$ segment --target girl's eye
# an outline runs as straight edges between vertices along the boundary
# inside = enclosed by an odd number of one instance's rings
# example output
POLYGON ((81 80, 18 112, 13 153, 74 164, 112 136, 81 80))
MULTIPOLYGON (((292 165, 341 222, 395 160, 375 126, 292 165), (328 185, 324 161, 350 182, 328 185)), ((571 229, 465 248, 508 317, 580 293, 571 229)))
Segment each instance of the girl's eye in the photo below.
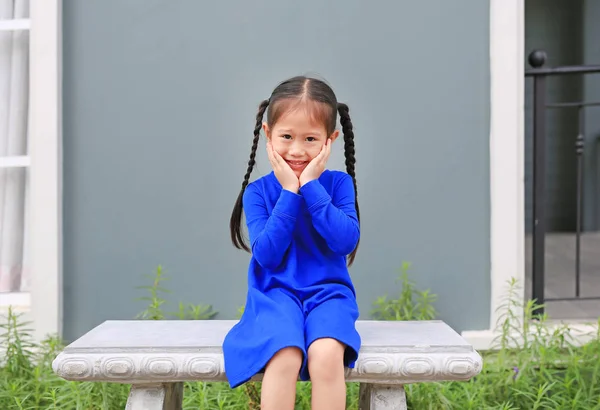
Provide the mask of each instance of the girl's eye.
POLYGON ((292 137, 288 134, 286 134, 281 137, 285 139, 291 139, 292 137))
POLYGON ((310 142, 316 141, 316 138, 314 137, 309 137, 306 139, 310 142))

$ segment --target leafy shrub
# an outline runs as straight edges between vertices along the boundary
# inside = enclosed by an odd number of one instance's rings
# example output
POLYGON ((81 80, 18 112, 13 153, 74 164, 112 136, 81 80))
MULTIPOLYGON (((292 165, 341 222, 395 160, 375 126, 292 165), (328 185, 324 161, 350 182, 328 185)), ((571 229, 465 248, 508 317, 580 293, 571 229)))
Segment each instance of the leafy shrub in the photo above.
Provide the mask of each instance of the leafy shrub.
MULTIPOLYGON (((484 364, 481 374, 468 382, 424 383, 406 386, 409 408, 422 410, 455 409, 496 409, 500 410, 541 409, 600 410, 600 359, 600 333, 590 334, 591 341, 583 346, 576 346, 567 325, 551 325, 545 317, 533 317, 537 305, 531 301, 524 303, 518 299, 514 280, 509 285, 509 294, 502 308, 497 326, 499 335, 495 342, 496 350, 484 353, 484 364)), ((37 344, 32 340, 30 328, 9 308, 5 323, 0 326, 0 350, 6 353, 0 357, 0 409, 78 409, 97 409, 110 410, 124 408, 130 386, 113 383, 67 382, 52 373, 51 362, 64 346, 58 338, 51 337, 37 344)), ((230 390, 226 383, 185 382, 184 409, 259 409, 260 383, 248 383, 241 389, 230 390)), ((419 291, 409 279, 407 272, 409 265, 404 264, 400 278, 401 289, 397 298, 382 297, 375 301, 372 315, 380 320, 427 320, 435 318, 436 314, 433 304, 437 297, 427 291, 419 291)), ((149 303, 138 318, 152 320, 165 320, 169 316, 162 311, 165 301, 159 294, 168 291, 160 284, 167 279, 159 266, 150 286, 144 287, 150 295, 142 299, 149 303)), ((216 314, 210 306, 179 304, 180 310, 170 315, 173 319, 212 319, 216 314)), ((298 383, 297 409, 310 409, 310 383, 298 383)), ((348 409, 358 409, 358 384, 348 383, 348 409)))

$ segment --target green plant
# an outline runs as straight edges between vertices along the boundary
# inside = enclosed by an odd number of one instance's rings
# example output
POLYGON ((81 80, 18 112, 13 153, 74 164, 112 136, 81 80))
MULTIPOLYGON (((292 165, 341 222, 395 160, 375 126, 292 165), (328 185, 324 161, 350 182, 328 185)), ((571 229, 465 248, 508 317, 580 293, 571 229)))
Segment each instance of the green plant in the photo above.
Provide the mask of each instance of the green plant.
MULTIPOLYGON (((156 269, 154 276, 145 275, 152 280, 152 285, 138 287, 138 289, 144 289, 148 291, 149 296, 140 297, 136 300, 143 300, 148 302, 148 306, 136 316, 136 319, 151 320, 162 320, 167 319, 162 307, 167 301, 162 297, 158 293, 171 293, 168 289, 162 287, 161 283, 169 279, 164 274, 162 266, 160 264, 156 269)), ((206 320, 213 319, 218 313, 209 305, 203 305, 185 304, 180 302, 178 306, 179 310, 170 314, 170 316, 181 320, 206 320)))
MULTIPOLYGON (((497 324, 499 336, 495 341, 497 350, 484 353, 484 365, 480 375, 467 382, 413 384, 406 386, 409 408, 414 410, 469 409, 522 410, 539 409, 600 410, 600 335, 597 331, 590 335, 590 342, 582 346, 576 345, 570 336, 570 329, 565 325, 554 325, 545 318, 532 315, 538 305, 530 301, 525 303, 519 300, 516 281, 512 281, 497 324)), ((5 355, 0 355, 0 409, 15 409, 108 410, 124 408, 129 390, 127 385, 107 383, 85 383, 67 382, 55 376, 50 364, 63 345, 57 337, 50 337, 39 343, 32 341, 30 324, 9 308, 4 325, 0 325, 0 349, 5 355)), ((257 409, 260 392, 260 384, 247 384, 244 389, 231 390, 226 383, 189 382, 184 384, 184 409, 257 409)), ((397 298, 376 305, 392 320, 396 318, 431 318, 435 316, 425 301, 435 300, 435 295, 417 290, 414 284, 402 275, 402 290, 397 298)), ((166 316, 163 311, 164 301, 159 295, 164 276, 160 267, 150 287, 144 288, 149 290, 148 306, 141 316, 147 319, 163 320, 166 316)), ((296 409, 310 409, 310 383, 298 383, 296 409)), ((358 410, 358 383, 348 383, 347 409, 358 410)), ((180 305, 186 317, 201 312, 189 310, 191 305, 180 305)))
POLYGON ((150 295, 138 298, 137 300, 148 301, 148 306, 136 316, 136 319, 140 319, 161 320, 165 318, 164 314, 161 307, 166 302, 165 298, 159 297, 159 292, 170 293, 168 289, 161 287, 161 282, 168 280, 163 273, 163 269, 160 264, 156 269, 154 276, 144 275, 153 280, 151 285, 137 287, 140 289, 146 289, 150 295))
POLYGON ((570 336, 569 325, 549 323, 545 317, 533 316, 539 305, 532 301, 523 302, 519 300, 516 280, 508 282, 507 296, 500 310, 497 326, 498 336, 494 342, 495 349, 483 353, 484 365, 481 374, 468 382, 439 383, 410 385, 406 388, 412 409, 429 409, 432 403, 442 403, 436 408, 487 409, 600 409, 600 385, 597 381, 600 374, 600 339, 598 333, 590 335, 593 340, 579 347, 570 336))
POLYGON ((372 317, 377 320, 392 320, 396 321, 405 320, 431 320, 435 318, 437 314, 433 304, 437 301, 437 296, 428 290, 421 291, 416 288, 416 284, 409 279, 408 272, 411 265, 407 261, 402 264, 400 275, 398 279, 401 283, 401 290, 399 296, 394 299, 389 299, 387 294, 376 299, 373 304, 374 308, 371 312, 372 317))
POLYGON ((52 361, 63 346, 58 337, 49 337, 37 344, 33 341, 29 327, 30 323, 24 321, 21 314, 15 313, 10 307, 6 314, 6 321, 0 327, 2 331, 0 338, 0 351, 4 351, 4 355, 0 362, 0 409, 64 409, 87 408, 109 408, 114 402, 127 397, 126 386, 99 384, 76 384, 59 379, 53 372, 51 366, 52 361))
POLYGON ((237 311, 237 316, 239 320, 243 315, 245 310, 245 305, 243 305, 239 307, 237 311))
POLYGON ((0 329, 4 331, 0 338, 0 345, 6 349, 4 356, 6 360, 2 363, 6 372, 15 378, 26 376, 34 369, 30 361, 34 355, 33 351, 34 345, 30 342, 31 338, 31 329, 27 328, 28 323, 24 323, 19 320, 20 315, 15 314, 11 307, 9 307, 7 317, 7 323, 0 325, 0 329))

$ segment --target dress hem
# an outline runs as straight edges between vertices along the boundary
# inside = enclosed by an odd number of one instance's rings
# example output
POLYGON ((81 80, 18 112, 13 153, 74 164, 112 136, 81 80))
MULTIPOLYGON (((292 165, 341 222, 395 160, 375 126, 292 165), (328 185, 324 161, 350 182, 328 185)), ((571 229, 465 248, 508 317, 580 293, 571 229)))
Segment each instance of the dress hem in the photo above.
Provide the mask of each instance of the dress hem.
POLYGON ((261 371, 278 352, 286 348, 298 348, 302 353, 302 364, 301 368, 304 368, 306 360, 306 352, 305 348, 301 346, 294 343, 284 343, 279 347, 272 349, 272 353, 265 355, 266 359, 260 360, 257 365, 250 367, 248 371, 238 373, 233 376, 227 376, 228 381, 231 389, 234 389, 244 384, 261 371))

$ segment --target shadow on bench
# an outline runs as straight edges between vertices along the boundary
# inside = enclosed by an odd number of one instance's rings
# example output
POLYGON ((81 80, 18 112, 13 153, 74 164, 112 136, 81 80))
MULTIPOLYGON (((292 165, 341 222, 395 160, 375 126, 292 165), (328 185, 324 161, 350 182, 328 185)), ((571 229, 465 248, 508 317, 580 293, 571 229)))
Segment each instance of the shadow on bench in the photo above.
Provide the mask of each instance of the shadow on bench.
MULTIPOLYGON (((226 381, 221 345, 226 334, 236 321, 225 320, 187 321, 170 321, 106 321, 66 347, 53 361, 53 370, 64 379, 74 381, 114 382, 132 385, 126 408, 130 410, 178 410, 182 408, 183 381, 226 381)), ((416 321, 410 322, 388 321, 357 321, 357 328, 362 338, 362 345, 355 368, 346 370, 346 381, 360 383, 360 410, 406 409, 406 400, 403 385, 414 383, 438 381, 467 381, 478 374, 483 366, 481 356, 456 332, 442 321, 416 321)), ((260 381, 262 376, 258 375, 252 380, 260 381)))

